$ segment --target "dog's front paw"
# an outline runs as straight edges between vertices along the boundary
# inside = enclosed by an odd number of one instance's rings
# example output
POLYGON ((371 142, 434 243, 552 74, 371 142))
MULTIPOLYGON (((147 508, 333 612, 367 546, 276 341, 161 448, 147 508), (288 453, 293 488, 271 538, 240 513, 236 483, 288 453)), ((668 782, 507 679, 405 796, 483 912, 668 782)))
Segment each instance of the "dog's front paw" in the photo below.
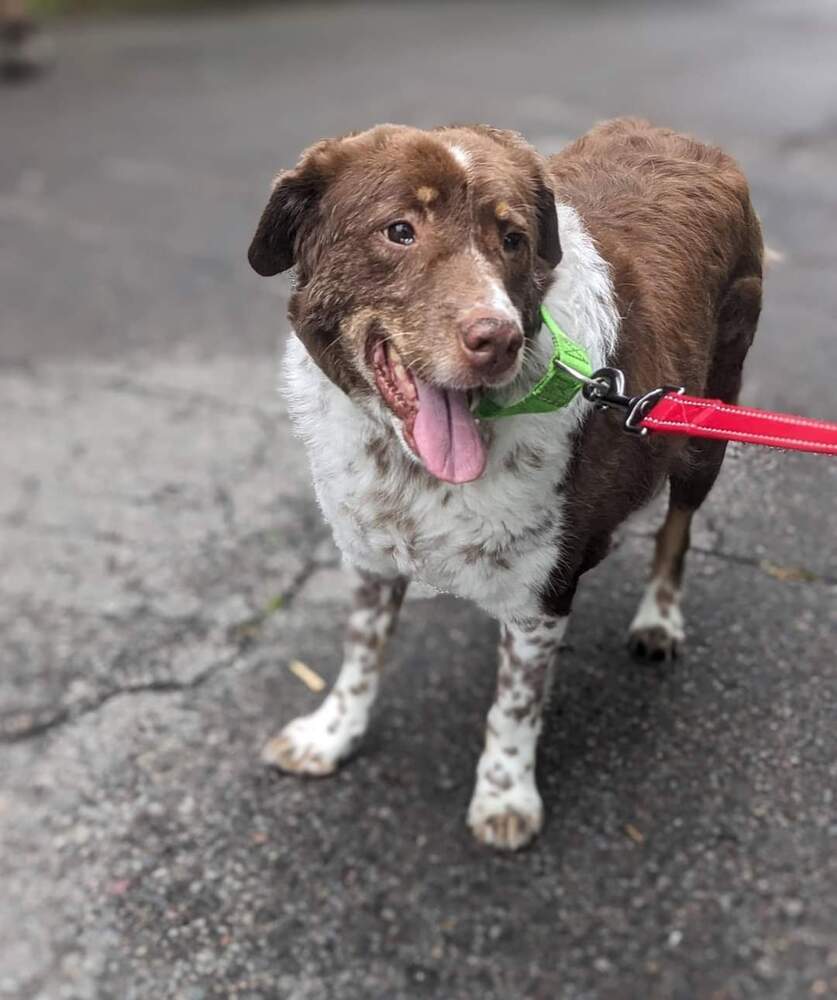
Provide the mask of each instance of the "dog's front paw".
POLYGON ((501 793, 494 789, 483 790, 478 786, 471 801, 468 813, 468 824, 477 840, 486 845, 502 850, 515 851, 527 845, 541 830, 543 823, 543 805, 536 788, 515 786, 501 793))
POLYGON ((262 761, 289 773, 321 777, 333 773, 342 759, 350 753, 355 742, 338 720, 328 720, 328 716, 321 709, 309 715, 297 718, 288 724, 278 735, 267 742, 261 753, 262 761))

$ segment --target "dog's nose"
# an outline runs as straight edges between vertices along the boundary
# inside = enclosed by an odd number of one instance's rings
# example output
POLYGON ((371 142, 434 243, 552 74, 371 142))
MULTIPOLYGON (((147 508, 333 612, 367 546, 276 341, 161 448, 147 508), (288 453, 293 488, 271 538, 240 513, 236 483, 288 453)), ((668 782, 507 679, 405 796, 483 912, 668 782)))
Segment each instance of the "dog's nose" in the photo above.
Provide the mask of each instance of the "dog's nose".
POLYGON ((470 366, 486 376, 495 377, 506 371, 514 364, 523 342, 522 332, 516 324, 505 316, 489 311, 469 314, 462 322, 460 328, 460 338, 464 353, 470 366))

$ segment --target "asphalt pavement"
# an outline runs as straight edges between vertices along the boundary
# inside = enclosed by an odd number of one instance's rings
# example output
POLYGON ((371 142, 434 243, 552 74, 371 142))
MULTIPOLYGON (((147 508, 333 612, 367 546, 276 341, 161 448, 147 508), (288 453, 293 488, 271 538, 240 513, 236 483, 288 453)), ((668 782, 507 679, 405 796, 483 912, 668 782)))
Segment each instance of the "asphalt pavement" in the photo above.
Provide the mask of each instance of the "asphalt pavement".
POLYGON ((59 23, 52 72, 0 92, 0 992, 1 1000, 413 1000, 785 1000, 837 996, 837 658, 835 654, 837 463, 825 458, 735 447, 696 527, 686 601, 688 649, 672 668, 634 665, 623 638, 642 588, 655 512, 626 527, 617 550, 581 587, 546 724, 539 767, 548 823, 535 847, 517 856, 497 856, 472 842, 464 820, 494 681, 495 625, 463 601, 419 596, 407 602, 373 727, 361 753, 333 779, 305 782, 264 770, 257 749, 286 721, 319 701, 288 667, 297 658, 328 680, 336 674, 345 601, 336 554, 313 500, 304 459, 274 388, 289 284, 252 275, 244 254, 272 177, 314 139, 379 122, 485 121, 519 129, 548 152, 604 117, 633 112, 724 144, 746 167, 769 241, 785 258, 768 273, 765 313, 749 363, 744 398, 750 403, 837 418, 837 57, 837 8, 829 2, 285 4, 165 17, 59 23))

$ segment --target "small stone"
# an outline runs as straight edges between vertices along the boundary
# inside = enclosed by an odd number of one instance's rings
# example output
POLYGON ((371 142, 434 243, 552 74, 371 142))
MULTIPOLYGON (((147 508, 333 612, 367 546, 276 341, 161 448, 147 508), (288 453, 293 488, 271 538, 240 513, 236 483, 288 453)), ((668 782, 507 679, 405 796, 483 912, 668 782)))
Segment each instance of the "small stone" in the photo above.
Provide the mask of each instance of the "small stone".
POLYGON ((756 971, 764 978, 770 979, 775 977, 776 973, 776 968, 772 960, 767 956, 763 956, 756 961, 755 966, 756 971))

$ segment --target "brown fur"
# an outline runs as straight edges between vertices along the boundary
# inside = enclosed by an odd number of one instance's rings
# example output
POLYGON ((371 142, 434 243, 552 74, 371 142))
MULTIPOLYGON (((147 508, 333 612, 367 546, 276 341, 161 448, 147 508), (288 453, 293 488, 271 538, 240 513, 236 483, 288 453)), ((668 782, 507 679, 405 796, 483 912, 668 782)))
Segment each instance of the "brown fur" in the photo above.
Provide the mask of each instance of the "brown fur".
MULTIPOLYGON (((251 246, 250 259, 258 273, 271 274, 296 264, 298 282, 289 310, 296 332, 327 376, 350 394, 373 393, 367 355, 371 337, 388 338, 416 374, 465 388, 472 384, 454 329, 462 312, 471 304, 478 276, 469 246, 476 245, 522 314, 527 337, 539 328, 538 311, 561 253, 554 198, 575 207, 611 271, 622 322, 614 364, 623 369, 631 392, 668 384, 683 385, 688 393, 737 400, 742 365, 755 331, 761 303, 762 237, 742 171, 723 151, 639 120, 623 119, 602 124, 546 162, 517 134, 479 125, 426 131, 390 125, 312 146, 294 169, 279 176, 251 246), (385 239, 386 227, 397 219, 411 222, 419 239, 409 253, 385 239), (504 253, 501 239, 511 227, 527 237, 520 251, 504 253), (450 153, 451 142, 467 152, 467 168, 450 153), (328 268, 316 266, 327 251, 328 268)), ((657 550, 665 549, 665 580, 677 586, 688 541, 688 523, 713 484, 725 452, 723 441, 642 440, 621 432, 618 415, 591 412, 578 437, 568 477, 555 488, 565 496, 565 542, 542 600, 546 614, 567 614, 580 575, 605 557, 614 528, 670 480, 671 513, 657 550)), ((523 473, 541 457, 530 450, 511 455, 506 462, 523 473)))
POLYGON ((319 143, 307 151, 296 168, 279 175, 250 248, 250 263, 262 275, 274 274, 297 264, 297 285, 290 304, 290 317, 299 338, 328 377, 350 394, 372 392, 365 356, 371 336, 391 338, 403 360, 420 375, 431 377, 443 367, 446 384, 476 385, 453 331, 484 277, 470 250, 472 242, 494 265, 497 277, 524 318, 525 333, 532 334, 539 324, 538 308, 560 254, 554 200, 542 158, 515 134, 479 127, 441 129, 431 133, 399 126, 380 126, 365 133, 319 143), (408 220, 417 232, 417 245, 408 252, 385 239, 385 228, 396 220, 408 220), (513 253, 502 252, 502 236, 512 229, 526 235, 525 246, 513 253), (467 150, 473 165, 466 170, 450 153, 451 142, 467 150), (316 268, 326 250, 329 268, 316 268), (498 218, 497 205, 504 203, 506 211, 498 218))
MULTIPOLYGON (((622 321, 617 352, 611 363, 623 369, 631 392, 668 384, 683 385, 690 394, 715 396, 734 403, 739 392, 742 365, 755 331, 760 308, 763 243, 759 224, 750 203, 747 182, 736 163, 720 150, 642 121, 625 119, 603 124, 549 160, 557 197, 576 208, 612 271, 622 321)), ((671 479, 672 506, 691 513, 700 505, 714 482, 726 449, 723 441, 642 440, 619 431, 617 414, 590 414, 577 443, 575 458, 567 478, 566 537, 577 541, 563 551, 543 600, 546 611, 567 614, 580 575, 605 557, 614 528, 671 479)), ((679 569, 689 540, 686 529, 675 563, 679 569)))

